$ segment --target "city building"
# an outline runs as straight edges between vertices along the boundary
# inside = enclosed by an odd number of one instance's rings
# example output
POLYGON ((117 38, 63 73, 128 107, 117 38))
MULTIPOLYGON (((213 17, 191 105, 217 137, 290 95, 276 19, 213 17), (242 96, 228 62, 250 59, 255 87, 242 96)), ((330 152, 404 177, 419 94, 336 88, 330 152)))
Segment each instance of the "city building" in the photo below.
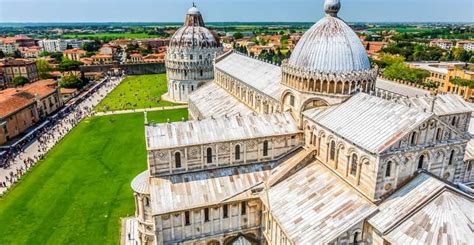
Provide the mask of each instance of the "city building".
POLYGON ((42 80, 24 86, 19 88, 11 88, 0 91, 0 145, 19 135, 24 132, 29 128, 37 123, 40 119, 45 117, 58 110, 63 105, 57 84, 54 80, 42 80))
POLYGON ((167 98, 174 101, 183 102, 187 102, 188 95, 207 82, 211 81, 214 77, 213 68, 213 60, 218 54, 222 52, 222 47, 213 33, 205 27, 204 21, 200 12, 195 6, 188 10, 184 25, 179 30, 175 32, 170 41, 169 47, 167 50, 165 63, 167 72, 168 88, 167 98))
POLYGON ((82 49, 83 45, 83 41, 82 40, 72 39, 43 39, 39 41, 38 40, 38 44, 44 51, 51 52, 62 52, 66 50, 67 49, 82 49))
POLYGON ((62 48, 63 46, 60 39, 43 39, 38 41, 38 44, 44 51, 52 53, 53 52, 62 52, 63 50, 62 48))
POLYGON ((131 63, 143 63, 144 61, 143 56, 141 54, 135 53, 130 55, 130 58, 128 62, 131 63))
POLYGON ((5 54, 12 54, 19 48, 17 44, 12 40, 8 40, 5 38, 0 38, 0 50, 5 54))
POLYGON ((451 93, 456 94, 461 96, 465 99, 469 101, 474 101, 474 72, 467 68, 465 63, 455 62, 449 62, 434 63, 426 62, 424 63, 408 63, 411 67, 425 70, 430 72, 430 76, 425 79, 425 82, 431 82, 436 84, 438 88, 438 92, 443 93, 451 93), (460 79, 471 82, 464 84, 456 83, 456 79, 460 79))
POLYGON ((108 44, 104 44, 99 50, 99 53, 102 54, 109 55, 113 55, 115 53, 115 49, 112 45, 108 44))
POLYGON ((26 77, 31 82, 39 80, 38 73, 36 63, 35 61, 26 59, 14 59, 10 58, 8 59, 0 60, 0 70, 2 70, 4 82, 7 88, 8 87, 12 86, 13 78, 21 76, 26 77))
POLYGON ((39 57, 41 52, 42 52, 41 48, 37 46, 33 46, 35 47, 23 48, 19 48, 20 53, 23 58, 37 58, 39 57))
POLYGON ((379 53, 382 49, 386 47, 389 44, 386 42, 364 41, 363 43, 369 56, 375 55, 379 53))
POLYGON ((474 40, 461 40, 463 41, 459 41, 456 43, 456 47, 458 48, 462 48, 467 51, 474 51, 474 40))
POLYGON ((453 42, 449 40, 438 39, 430 41, 430 46, 433 47, 438 47, 447 50, 451 49, 453 46, 453 42))
POLYGON ((189 121, 157 124, 145 122, 145 133, 148 169, 136 177, 131 184, 134 193, 136 209, 134 225, 138 231, 138 239, 141 244, 418 244, 432 244, 444 239, 445 243, 469 244, 474 238, 472 224, 473 196, 463 191, 470 189, 462 183, 472 181, 472 167, 464 161, 466 146, 471 137, 468 131, 473 108, 460 97, 452 94, 391 99, 376 96, 377 68, 372 66, 362 43, 352 29, 337 15, 341 7, 340 0, 326 0, 324 6, 326 15, 302 36, 290 58, 279 67, 230 50, 214 60, 215 79, 189 95, 189 121))
POLYGON ((148 63, 164 63, 165 61, 166 54, 164 53, 160 53, 156 54, 150 54, 144 57, 143 58, 143 62, 148 63))
POLYGON ((111 64, 113 61, 113 56, 109 54, 99 54, 91 56, 92 62, 92 64, 96 65, 107 64, 111 64))
POLYGON ((80 59, 84 57, 86 55, 86 51, 76 48, 72 48, 74 49, 68 49, 63 52, 63 56, 68 59, 76 61, 80 61, 80 59))

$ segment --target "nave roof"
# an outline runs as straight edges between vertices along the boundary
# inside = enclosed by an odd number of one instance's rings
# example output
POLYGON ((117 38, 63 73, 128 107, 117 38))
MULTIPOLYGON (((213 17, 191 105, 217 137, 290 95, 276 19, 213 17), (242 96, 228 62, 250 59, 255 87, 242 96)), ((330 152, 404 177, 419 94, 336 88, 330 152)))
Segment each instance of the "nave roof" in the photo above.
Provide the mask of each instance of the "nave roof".
POLYGON ((282 89, 280 84, 282 77, 281 67, 253 58, 234 52, 224 54, 221 58, 218 58, 216 63, 215 68, 235 78, 266 95, 277 100, 280 100, 282 89))
POLYGON ((243 116, 252 114, 254 110, 252 110, 244 104, 231 95, 224 89, 218 85, 213 82, 209 82, 209 83, 201 87, 189 96, 189 101, 199 112, 203 118, 209 118, 214 117, 214 118, 226 116, 231 117, 239 115, 243 116))
POLYGON ((381 153, 414 129, 422 123, 434 115, 402 104, 386 100, 363 93, 358 93, 344 103, 329 107, 323 110, 319 108, 309 110, 303 113, 308 118, 341 137, 362 148, 374 154, 381 153))
POLYGON ((147 150, 155 150, 206 144, 212 143, 251 139, 274 136, 289 135, 300 132, 297 124, 289 112, 279 114, 251 115, 243 116, 225 117, 205 119, 200 121, 194 121, 166 123, 145 126, 147 150))

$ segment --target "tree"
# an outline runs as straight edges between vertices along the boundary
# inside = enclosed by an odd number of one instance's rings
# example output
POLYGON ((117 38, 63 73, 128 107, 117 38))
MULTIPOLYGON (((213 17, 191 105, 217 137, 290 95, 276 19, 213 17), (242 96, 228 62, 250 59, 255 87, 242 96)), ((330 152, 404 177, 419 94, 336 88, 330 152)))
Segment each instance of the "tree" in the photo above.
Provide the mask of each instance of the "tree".
POLYGON ((240 32, 235 32, 233 35, 234 39, 236 40, 240 39, 244 37, 242 33, 240 32))
POLYGON ((37 63, 37 68, 40 79, 48 79, 52 77, 49 73, 52 69, 48 62, 46 60, 42 59, 38 59, 36 63, 37 63))
POLYGON ((73 88, 78 89, 82 88, 85 84, 86 83, 76 76, 72 75, 68 76, 65 76, 60 80, 59 85, 64 88, 73 88))
POLYGON ((67 59, 63 59, 61 63, 59 64, 58 69, 58 70, 62 72, 71 71, 79 70, 80 66, 84 63, 78 61, 67 59))
POLYGON ((13 57, 16 58, 21 58, 22 56, 20 51, 19 50, 15 50, 13 54, 13 57))
POLYGON ((99 50, 101 46, 101 42, 97 39, 90 42, 85 42, 83 45, 83 50, 90 52, 95 52, 99 50))
POLYGON ((40 57, 44 57, 52 55, 51 54, 51 53, 47 51, 42 51, 39 55, 40 57))
POLYGON ((50 54, 50 57, 55 59, 58 63, 62 62, 63 56, 62 52, 54 52, 50 54))
POLYGON ((23 76, 18 76, 13 79, 13 85, 16 87, 22 86, 28 83, 29 81, 29 79, 23 76))

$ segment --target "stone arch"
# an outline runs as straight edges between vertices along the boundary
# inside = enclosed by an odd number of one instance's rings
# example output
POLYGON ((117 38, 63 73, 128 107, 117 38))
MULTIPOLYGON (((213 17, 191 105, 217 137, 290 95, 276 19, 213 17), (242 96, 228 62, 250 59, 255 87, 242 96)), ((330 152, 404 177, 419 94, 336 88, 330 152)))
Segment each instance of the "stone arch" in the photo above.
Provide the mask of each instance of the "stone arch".
POLYGON ((207 245, 220 245, 220 241, 216 240, 212 240, 208 242, 207 241, 207 245))
POLYGON ((322 88, 321 92, 326 93, 328 93, 328 83, 325 79, 322 83, 322 88))
POLYGON ((301 112, 303 112, 310 109, 326 106, 330 105, 329 104, 328 102, 320 98, 313 98, 306 100, 302 105, 300 111, 301 112))
POLYGON ((321 80, 319 79, 317 79, 315 83, 315 87, 314 91, 317 92, 321 92, 321 80))
MULTIPOLYGON (((283 111, 292 111, 293 107, 293 106, 290 105, 290 99, 292 95, 295 100, 297 99, 293 91, 289 90, 285 90, 282 94, 281 99, 281 107, 283 111)), ((295 105, 296 105, 296 101, 295 101, 295 105)))
POLYGON ((350 83, 346 81, 344 84, 343 89, 343 94, 350 94, 350 83))
POLYGON ((336 83, 336 89, 335 93, 340 94, 344 93, 343 92, 343 83, 340 81, 336 83))
POLYGON ((336 89, 335 83, 334 81, 330 81, 329 83, 329 87, 328 92, 331 93, 335 93, 336 89))

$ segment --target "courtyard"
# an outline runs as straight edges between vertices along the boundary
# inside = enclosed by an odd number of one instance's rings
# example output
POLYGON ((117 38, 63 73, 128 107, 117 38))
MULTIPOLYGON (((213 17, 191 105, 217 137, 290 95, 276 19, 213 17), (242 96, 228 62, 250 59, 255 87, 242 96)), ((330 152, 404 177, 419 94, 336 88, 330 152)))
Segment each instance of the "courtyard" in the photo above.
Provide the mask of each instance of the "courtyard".
POLYGON ((161 96, 167 92, 167 87, 166 74, 155 74, 151 75, 129 76, 102 101, 94 110, 102 112, 105 111, 112 111, 136 109, 142 109, 175 105, 174 103, 162 100, 161 96))
MULTIPOLYGON (((0 244, 118 244, 120 230, 120 218, 132 216, 135 211, 132 191, 130 187, 131 180, 139 173, 147 169, 144 133, 144 113, 127 114, 87 118, 83 121, 53 149, 48 154, 45 160, 41 162, 15 187, 0 199, 0 244)), ((149 122, 180 121, 183 117, 187 119, 187 109, 149 112, 148 117, 149 122)))

